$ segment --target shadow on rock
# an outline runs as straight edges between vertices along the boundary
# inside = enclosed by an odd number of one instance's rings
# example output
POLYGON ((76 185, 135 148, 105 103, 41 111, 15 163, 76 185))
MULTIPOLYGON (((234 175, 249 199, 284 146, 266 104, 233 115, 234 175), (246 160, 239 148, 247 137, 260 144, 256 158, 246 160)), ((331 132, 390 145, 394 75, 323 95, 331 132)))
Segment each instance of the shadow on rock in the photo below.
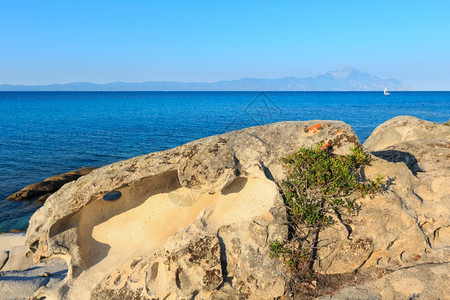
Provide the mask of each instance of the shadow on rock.
POLYGON ((370 153, 377 157, 393 163, 401 162, 405 163, 412 173, 416 176, 418 172, 423 172, 423 170, 419 167, 418 162, 415 156, 407 152, 395 150, 385 150, 381 151, 378 151, 370 153))

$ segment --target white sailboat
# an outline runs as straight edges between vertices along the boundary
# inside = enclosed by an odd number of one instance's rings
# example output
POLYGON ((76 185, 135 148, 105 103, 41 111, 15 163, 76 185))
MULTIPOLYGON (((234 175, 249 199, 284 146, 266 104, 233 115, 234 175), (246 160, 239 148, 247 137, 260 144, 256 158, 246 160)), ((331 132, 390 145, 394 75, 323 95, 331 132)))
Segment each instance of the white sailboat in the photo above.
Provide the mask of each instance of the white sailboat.
POLYGON ((387 90, 387 88, 385 88, 384 91, 384 95, 390 95, 390 94, 387 90))

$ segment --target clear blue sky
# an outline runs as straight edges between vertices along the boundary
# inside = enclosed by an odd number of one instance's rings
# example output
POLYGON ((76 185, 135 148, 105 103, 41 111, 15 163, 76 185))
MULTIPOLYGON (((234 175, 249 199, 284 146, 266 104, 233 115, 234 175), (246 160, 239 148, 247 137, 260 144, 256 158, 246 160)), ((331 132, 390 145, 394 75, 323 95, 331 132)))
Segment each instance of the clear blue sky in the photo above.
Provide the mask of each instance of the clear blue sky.
POLYGON ((350 65, 384 79, 391 78, 399 79, 416 90, 450 90, 450 0, 407 1, 350 1, 342 0, 274 1, 155 1, 84 1, 6 0, 0 2, 0 84, 43 84, 82 81, 96 82, 165 80, 186 81, 210 81, 234 79, 245 77, 268 78, 316 76, 344 65, 350 65))

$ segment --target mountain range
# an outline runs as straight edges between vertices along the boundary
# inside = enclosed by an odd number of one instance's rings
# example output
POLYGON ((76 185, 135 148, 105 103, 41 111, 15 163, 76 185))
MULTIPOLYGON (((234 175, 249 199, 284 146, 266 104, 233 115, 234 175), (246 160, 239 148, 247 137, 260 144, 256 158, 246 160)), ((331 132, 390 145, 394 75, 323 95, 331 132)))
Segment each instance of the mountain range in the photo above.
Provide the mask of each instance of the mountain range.
POLYGON ((306 77, 302 78, 290 77, 286 77, 278 79, 268 79, 244 78, 235 80, 211 82, 188 82, 166 81, 128 82, 116 82, 104 84, 98 84, 87 82, 77 82, 62 84, 36 85, 0 85, 0 91, 379 91, 385 88, 391 91, 407 91, 412 89, 397 79, 381 79, 378 77, 362 71, 350 66, 344 66, 337 69, 315 77, 306 77))

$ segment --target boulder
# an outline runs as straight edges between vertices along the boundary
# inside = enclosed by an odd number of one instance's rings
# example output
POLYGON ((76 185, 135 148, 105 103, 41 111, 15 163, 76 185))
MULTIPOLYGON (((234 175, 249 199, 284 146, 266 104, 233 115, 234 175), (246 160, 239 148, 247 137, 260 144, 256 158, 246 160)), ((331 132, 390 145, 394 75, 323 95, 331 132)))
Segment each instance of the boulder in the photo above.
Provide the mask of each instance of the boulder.
POLYGON ((399 143, 402 142, 424 139, 436 139, 450 140, 450 126, 445 126, 441 124, 431 122, 423 120, 410 116, 399 116, 385 122, 376 128, 364 143, 364 146, 370 151, 378 151, 399 143))
POLYGON ((64 186, 50 197, 32 217, 28 228, 26 245, 36 261, 57 256, 65 259, 69 268, 67 278, 56 288, 41 288, 35 295, 36 299, 54 294, 69 299, 106 298, 190 298, 196 296, 200 298, 231 298, 272 299, 283 295, 286 279, 283 263, 269 257, 268 243, 272 240, 282 240, 287 237, 286 212, 277 184, 285 176, 280 159, 301 147, 310 147, 321 142, 327 143, 336 154, 349 154, 352 147, 360 143, 349 125, 336 121, 309 121, 304 122, 284 122, 236 131, 195 141, 170 150, 150 154, 102 167, 64 186), (113 201, 104 201, 103 196, 113 191, 122 197, 113 201))
POLYGON ((58 190, 65 184, 72 181, 76 180, 82 176, 89 174, 89 173, 96 168, 85 167, 80 169, 62 174, 53 176, 45 179, 42 181, 29 185, 25 187, 21 190, 11 195, 6 198, 8 200, 29 200, 37 198, 37 202, 44 202, 50 195, 58 190))
MULTIPOLYGON (((338 217, 334 216, 335 225, 322 230, 319 235, 318 253, 315 266, 316 270, 322 273, 333 274, 359 271, 361 268, 376 267, 394 269, 409 267, 421 263, 443 263, 449 261, 450 251, 446 233, 436 236, 437 232, 450 226, 449 199, 439 192, 435 194, 427 188, 429 178, 421 179, 414 176, 404 163, 392 163, 377 158, 368 166, 364 168, 364 176, 373 180, 379 174, 385 174, 386 180, 383 193, 370 197, 356 199, 359 208, 355 214, 343 214, 338 217)), ((441 182, 450 180, 450 168, 446 173, 435 179, 441 182)), ((446 187, 442 187, 445 193, 449 194, 446 187)))
POLYGON ((380 279, 372 279, 364 284, 345 288, 331 296, 320 299, 399 299, 413 299, 417 298, 436 299, 444 299, 450 293, 450 289, 447 283, 450 270, 450 185, 450 148, 448 127, 410 117, 401 116, 388 121, 376 128, 364 145, 375 157, 371 164, 363 169, 362 176, 373 179, 379 174, 384 174, 386 181, 383 194, 356 200, 360 207, 355 215, 335 216, 336 225, 325 229, 320 233, 317 259, 314 265, 317 271, 329 274, 338 274, 348 272, 360 272, 375 268, 387 270, 392 273, 380 279))

